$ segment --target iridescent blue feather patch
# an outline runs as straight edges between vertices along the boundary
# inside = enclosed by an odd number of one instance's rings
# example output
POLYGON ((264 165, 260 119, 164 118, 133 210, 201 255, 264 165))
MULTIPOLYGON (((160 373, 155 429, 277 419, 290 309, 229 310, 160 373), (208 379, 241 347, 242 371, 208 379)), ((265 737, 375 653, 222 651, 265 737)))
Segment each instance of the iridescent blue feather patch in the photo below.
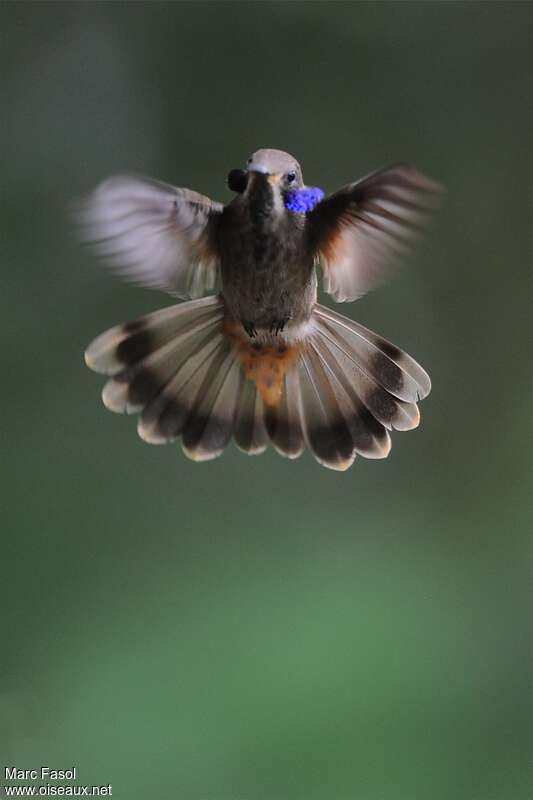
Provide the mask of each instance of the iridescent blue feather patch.
POLYGON ((285 196, 285 205, 288 210, 295 213, 309 213, 324 197, 326 193, 318 187, 308 187, 301 189, 288 191, 285 196))

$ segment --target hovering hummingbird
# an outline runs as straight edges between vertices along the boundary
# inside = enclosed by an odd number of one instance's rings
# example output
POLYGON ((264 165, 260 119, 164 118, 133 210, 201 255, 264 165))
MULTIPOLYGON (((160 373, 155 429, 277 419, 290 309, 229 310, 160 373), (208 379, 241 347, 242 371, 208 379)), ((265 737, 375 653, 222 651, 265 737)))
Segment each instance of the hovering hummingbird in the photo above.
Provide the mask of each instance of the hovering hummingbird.
POLYGON ((158 288, 187 301, 172 305, 106 331, 91 343, 84 356, 90 369, 111 376, 103 390, 103 403, 114 412, 139 413, 138 434, 148 443, 166 443, 181 436, 184 453, 197 462, 219 457, 233 436, 238 447, 248 454, 261 454, 270 443, 283 456, 296 459, 307 445, 319 463, 336 470, 347 470, 358 453, 368 458, 385 458, 390 450, 390 429, 411 430, 419 424, 418 401, 429 395, 430 377, 413 358, 377 334, 317 303, 316 266, 321 267, 324 289, 338 302, 355 301, 382 280, 390 267, 409 248, 435 202, 439 187, 407 164, 380 170, 329 195, 305 186, 300 165, 288 152, 261 148, 248 159, 245 170, 231 170, 227 184, 237 194, 226 206, 190 190, 136 177, 120 176, 109 178, 79 208, 83 236, 121 275, 145 286, 158 288))

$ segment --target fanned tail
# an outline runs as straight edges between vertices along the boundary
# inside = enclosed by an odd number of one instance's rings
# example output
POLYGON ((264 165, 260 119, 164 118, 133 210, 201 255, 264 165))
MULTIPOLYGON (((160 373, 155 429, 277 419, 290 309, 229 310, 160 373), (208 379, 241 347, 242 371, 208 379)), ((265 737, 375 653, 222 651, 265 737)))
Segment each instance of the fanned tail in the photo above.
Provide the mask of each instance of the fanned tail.
POLYGON ((229 442, 233 431, 236 401, 242 381, 240 368, 222 331, 223 303, 218 297, 212 297, 179 304, 148 315, 132 323, 117 326, 98 337, 86 350, 86 362, 93 369, 113 376, 105 385, 102 396, 105 406, 115 412, 140 413, 138 433, 145 441, 158 444, 174 440, 181 435, 183 448, 189 457, 199 460, 212 458, 220 454, 229 442))
POLYGON ((238 324, 225 319, 223 300, 217 296, 183 303, 152 313, 134 322, 117 326, 98 337, 86 351, 86 363, 94 370, 111 376, 103 390, 103 403, 114 412, 139 413, 138 433, 149 443, 165 443, 181 436, 184 453, 194 460, 209 460, 221 454, 233 436, 238 447, 250 455, 262 453, 270 443, 282 455, 296 459, 307 445, 317 460, 329 468, 343 470, 350 466, 358 453, 369 458, 386 458, 390 449, 390 429, 409 430, 419 425, 417 402, 430 392, 429 376, 410 356, 362 326, 317 304, 307 327, 296 340, 273 335, 251 340, 238 324))
POLYGON ((301 382, 307 388, 302 407, 307 441, 316 458, 330 468, 342 470, 350 466, 356 454, 371 458, 384 458, 389 454, 391 445, 389 430, 409 430, 417 426, 420 418, 416 403, 428 394, 431 387, 429 376, 411 357, 389 342, 349 319, 318 305, 313 312, 314 329, 310 337, 304 361, 301 382))

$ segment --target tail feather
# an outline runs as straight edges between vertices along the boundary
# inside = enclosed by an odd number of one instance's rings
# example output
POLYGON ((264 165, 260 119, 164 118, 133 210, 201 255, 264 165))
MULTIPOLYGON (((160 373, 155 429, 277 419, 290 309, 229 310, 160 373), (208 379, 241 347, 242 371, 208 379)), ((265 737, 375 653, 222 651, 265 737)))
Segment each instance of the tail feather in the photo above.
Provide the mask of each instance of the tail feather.
POLYGON ((410 403, 400 400, 386 389, 374 378, 366 373, 355 360, 356 356, 339 347, 329 334, 322 336, 317 336, 316 345, 328 367, 357 405, 363 405, 386 429, 408 430, 417 426, 419 422, 419 413, 415 403, 410 403))
POLYGON ((109 410, 121 413, 138 413, 158 394, 160 390, 176 373, 183 363, 206 344, 212 340, 213 334, 220 325, 219 319, 199 320, 196 328, 189 324, 188 330, 183 330, 170 340, 144 358, 116 374, 105 384, 102 394, 103 403, 109 410))
POLYGON ((209 460, 220 455, 228 444, 232 436, 237 402, 243 377, 241 367, 228 346, 222 348, 210 366, 196 400, 182 432, 182 446, 187 456, 197 461, 209 460))
POLYGON ((235 425, 234 436, 237 447, 244 452, 250 455, 262 454, 268 445, 269 438, 264 419, 264 406, 262 398, 256 384, 253 380, 245 379, 242 385, 241 393, 238 403, 235 425))
POLYGON ((295 342, 273 335, 259 342, 250 339, 236 324, 225 322, 223 300, 213 297, 184 303, 148 315, 135 322, 115 327, 98 337, 87 349, 86 362, 95 370, 111 376, 103 389, 103 402, 115 412, 139 413, 138 431, 141 438, 150 443, 165 443, 181 436, 185 455, 199 462, 220 456, 232 437, 240 449, 249 454, 261 454, 269 444, 285 457, 298 458, 306 444, 319 463, 336 470, 348 469, 358 453, 368 458, 385 458, 391 446, 389 430, 410 430, 419 424, 417 401, 429 393, 431 384, 427 373, 408 355, 364 327, 319 305, 314 309, 305 337, 295 342))
POLYGON ((429 395, 431 387, 429 376, 416 361, 393 344, 362 326, 322 306, 317 305, 314 314, 317 325, 325 337, 331 341, 332 345, 395 397, 409 403, 415 403, 429 395))
POLYGON ((129 365, 138 363, 142 359, 155 351, 178 335, 198 326, 201 320, 205 322, 212 322, 216 316, 222 320, 223 312, 223 305, 219 297, 208 297, 197 301, 199 305, 194 309, 190 303, 182 303, 159 310, 131 322, 116 326, 100 335, 90 344, 85 353, 85 361, 90 368, 97 372, 110 375, 115 375, 129 365))
POLYGON ((302 413, 305 437, 309 447, 319 462, 333 469, 344 470, 351 465, 355 457, 354 443, 348 420, 351 411, 343 407, 343 398, 339 396, 328 377, 326 370, 314 347, 311 345, 302 351, 300 363, 300 380, 302 396, 302 413))
POLYGON ((174 440, 179 436, 194 407, 214 360, 216 360, 224 346, 222 336, 218 333, 203 341, 197 349, 189 353, 187 357, 177 369, 171 380, 167 382, 147 405, 140 416, 137 430, 141 438, 147 442, 158 444, 174 440))
POLYGON ((265 419, 270 439, 274 447, 279 454, 291 459, 298 458, 303 452, 305 445, 302 414, 302 401, 299 370, 295 367, 288 371, 284 378, 284 384, 279 402, 275 405, 267 406, 265 412, 265 419))
POLYGON ((368 409, 349 383, 334 360, 322 347, 322 343, 318 337, 313 344, 324 366, 331 388, 335 395, 339 409, 349 429, 354 452, 369 458, 384 458, 389 454, 391 445, 390 437, 385 427, 368 409))

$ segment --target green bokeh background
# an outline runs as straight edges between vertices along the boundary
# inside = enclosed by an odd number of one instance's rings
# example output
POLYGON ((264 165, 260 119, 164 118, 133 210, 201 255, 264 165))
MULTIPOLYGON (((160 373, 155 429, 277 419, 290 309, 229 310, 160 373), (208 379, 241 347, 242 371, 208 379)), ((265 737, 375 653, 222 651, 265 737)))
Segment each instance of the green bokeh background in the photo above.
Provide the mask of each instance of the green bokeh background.
POLYGON ((81 784, 113 784, 113 797, 204 800, 530 800, 533 795, 532 474, 531 362, 533 126, 533 4, 529 3, 218 3, 3 3, 0 9, 2 346, 4 397, 2 452, 0 766, 77 768, 81 784), (125 170, 151 175, 226 200, 226 173, 260 145, 288 149, 302 161, 307 181, 330 190, 390 161, 407 159, 447 186, 447 199, 430 234, 397 282, 342 310, 411 352, 431 373, 434 387, 416 433, 396 434, 388 461, 358 461, 346 474, 325 471, 307 455, 290 463, 271 452, 250 460, 231 447, 220 460, 202 465, 187 461, 178 446, 149 448, 136 437, 134 420, 108 414, 98 399, 102 381, 83 366, 83 348, 102 329, 167 304, 167 296, 123 284, 104 271, 72 237, 65 208, 108 174, 125 170))

